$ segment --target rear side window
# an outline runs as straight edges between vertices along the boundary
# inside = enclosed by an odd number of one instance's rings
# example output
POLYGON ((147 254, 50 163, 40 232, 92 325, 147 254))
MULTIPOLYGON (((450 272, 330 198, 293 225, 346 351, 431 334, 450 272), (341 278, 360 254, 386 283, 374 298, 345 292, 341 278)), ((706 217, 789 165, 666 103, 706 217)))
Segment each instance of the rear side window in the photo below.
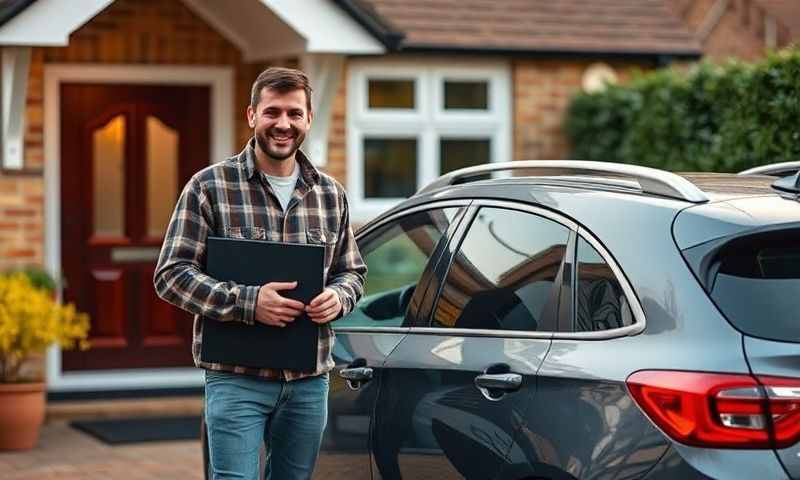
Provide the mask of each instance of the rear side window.
POLYGON ((609 265, 595 248, 580 236, 577 246, 577 287, 575 331, 580 332, 600 331, 620 328, 634 324, 633 316, 620 283, 609 265))
POLYGON ((800 299, 800 230, 789 230, 749 236, 729 242, 719 253, 718 260, 712 267, 718 269, 711 287, 711 297, 733 325, 746 334, 771 340, 800 342, 800 319, 798 315, 798 303, 800 299))

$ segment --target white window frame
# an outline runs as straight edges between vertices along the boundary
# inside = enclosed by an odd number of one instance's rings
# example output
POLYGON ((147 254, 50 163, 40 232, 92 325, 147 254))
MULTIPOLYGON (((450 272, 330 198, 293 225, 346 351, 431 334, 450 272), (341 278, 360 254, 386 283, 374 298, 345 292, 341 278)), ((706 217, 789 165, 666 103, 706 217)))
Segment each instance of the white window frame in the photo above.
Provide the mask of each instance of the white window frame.
POLYGON ((413 58, 396 59, 382 58, 352 59, 348 65, 347 132, 347 185, 351 206, 351 217, 356 223, 366 221, 400 202, 404 198, 365 198, 363 142, 367 137, 401 138, 417 137, 417 190, 440 176, 440 139, 489 139, 491 143, 491 162, 511 161, 512 150, 511 137, 512 95, 510 62, 503 60, 453 61, 449 59, 413 58), (415 80, 415 109, 368 109, 368 82, 372 79, 415 80), (488 85, 487 98, 488 110, 463 109, 444 110, 444 80, 486 81, 488 85))

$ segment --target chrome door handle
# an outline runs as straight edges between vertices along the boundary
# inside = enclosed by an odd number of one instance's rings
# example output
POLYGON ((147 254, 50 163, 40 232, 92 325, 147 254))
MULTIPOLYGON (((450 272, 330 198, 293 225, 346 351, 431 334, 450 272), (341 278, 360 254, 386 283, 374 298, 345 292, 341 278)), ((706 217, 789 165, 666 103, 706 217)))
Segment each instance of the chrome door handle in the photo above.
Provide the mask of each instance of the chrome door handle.
POLYGON ((373 372, 372 368, 366 367, 356 367, 352 368, 345 368, 339 371, 339 375, 343 378, 350 381, 366 381, 371 380, 373 376, 373 372))
POLYGON ((483 389, 506 390, 510 391, 519 389, 522 383, 522 376, 514 373, 504 373, 500 374, 483 374, 476 377, 474 381, 476 387, 483 389))

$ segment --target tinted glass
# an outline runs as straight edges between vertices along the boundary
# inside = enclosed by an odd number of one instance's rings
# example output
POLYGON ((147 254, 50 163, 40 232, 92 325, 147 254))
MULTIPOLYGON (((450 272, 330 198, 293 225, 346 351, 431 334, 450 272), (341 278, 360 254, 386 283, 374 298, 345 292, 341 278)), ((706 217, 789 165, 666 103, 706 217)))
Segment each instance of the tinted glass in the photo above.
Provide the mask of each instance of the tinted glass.
POLYGON ((576 318, 575 331, 582 332, 607 330, 627 326, 633 324, 633 316, 620 284, 610 267, 597 250, 582 238, 579 237, 577 247, 577 277, 576 318))
POLYGON ((444 86, 444 109, 477 109, 486 110, 488 107, 488 84, 484 81, 445 81, 444 86))
POLYGON ((368 93, 368 104, 369 108, 384 108, 407 109, 413 109, 415 94, 413 80, 369 80, 368 93))
POLYGON ((442 174, 458 169, 487 163, 491 161, 491 143, 489 139, 478 140, 470 139, 447 139, 445 138, 440 140, 440 169, 442 174))
POLYGON ((404 217, 386 226, 359 242, 361 252, 368 269, 364 297, 353 312, 335 323, 334 327, 349 326, 401 326, 410 300, 419 279, 433 253, 436 246, 457 214, 457 208, 446 208, 421 212, 404 217))
POLYGON ((719 269, 713 284, 711 295, 715 302, 730 321, 739 329, 749 335, 780 341, 800 342, 800 324, 797 307, 800 296, 800 229, 752 236, 732 242, 719 254, 719 262, 711 267, 719 269))
POLYGON ((417 163, 417 139, 399 139, 369 138, 364 140, 364 193, 366 198, 402 198, 410 196, 416 191, 417 163))
POLYGON ((556 279, 564 258, 569 232, 567 228, 551 220, 525 212, 494 208, 482 208, 473 222, 460 247, 446 278, 435 312, 433 326, 478 329, 536 331, 552 330, 557 302, 556 279))

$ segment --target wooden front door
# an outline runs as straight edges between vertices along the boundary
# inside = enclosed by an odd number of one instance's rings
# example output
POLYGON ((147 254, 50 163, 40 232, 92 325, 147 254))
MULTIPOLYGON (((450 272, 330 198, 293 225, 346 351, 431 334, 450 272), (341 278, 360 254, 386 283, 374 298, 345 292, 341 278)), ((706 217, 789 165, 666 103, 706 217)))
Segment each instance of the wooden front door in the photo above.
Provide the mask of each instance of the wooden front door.
POLYGON ((165 230, 181 189, 193 173, 209 164, 209 87, 191 86, 61 84, 61 255, 65 283, 64 298, 91 315, 90 350, 63 352, 62 368, 66 370, 152 368, 191 365, 191 316, 158 299, 154 291, 152 277, 165 230))

